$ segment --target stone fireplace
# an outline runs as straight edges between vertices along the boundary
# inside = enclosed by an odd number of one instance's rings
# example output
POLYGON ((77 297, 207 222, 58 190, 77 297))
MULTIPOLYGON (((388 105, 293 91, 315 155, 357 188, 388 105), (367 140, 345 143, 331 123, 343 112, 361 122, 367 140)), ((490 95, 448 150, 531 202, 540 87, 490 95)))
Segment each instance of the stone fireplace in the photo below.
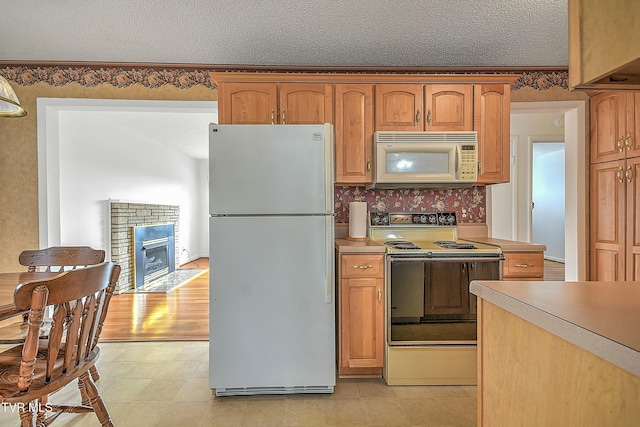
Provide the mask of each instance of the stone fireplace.
POLYGON ((120 265, 122 270, 115 293, 121 293, 131 290, 136 286, 135 277, 135 229, 140 228, 150 228, 156 236, 148 240, 160 239, 157 229, 152 228, 160 225, 173 227, 173 241, 170 249, 168 240, 166 246, 160 241, 147 242, 146 248, 150 250, 150 254, 153 258, 148 266, 150 270, 159 267, 160 262, 166 263, 168 269, 172 263, 174 269, 179 263, 179 217, 180 211, 179 206, 153 204, 131 203, 110 201, 111 229, 110 235, 111 243, 111 260, 115 263, 120 265))

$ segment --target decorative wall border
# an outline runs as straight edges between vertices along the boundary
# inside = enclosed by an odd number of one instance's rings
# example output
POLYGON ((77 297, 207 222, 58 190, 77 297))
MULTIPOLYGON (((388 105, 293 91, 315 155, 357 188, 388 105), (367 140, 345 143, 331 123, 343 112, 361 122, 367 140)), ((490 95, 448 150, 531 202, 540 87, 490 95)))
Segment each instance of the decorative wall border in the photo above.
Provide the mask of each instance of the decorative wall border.
POLYGON ((367 68, 363 69, 349 68, 324 68, 237 66, 210 66, 196 65, 179 67, 167 65, 143 64, 78 64, 74 63, 62 64, 20 64, 0 62, 0 75, 12 82, 22 86, 30 86, 41 82, 58 87, 73 83, 86 87, 93 87, 103 84, 109 84, 115 87, 124 88, 137 84, 150 88, 159 88, 166 85, 187 89, 198 85, 213 89, 218 88, 208 74, 212 71, 239 71, 286 72, 309 73, 313 72, 384 73, 397 73, 418 74, 422 73, 439 74, 521 74, 520 78, 511 86, 513 91, 528 87, 541 91, 557 87, 568 90, 568 72, 566 68, 542 68, 520 69, 505 67, 495 69, 483 68, 454 68, 450 69, 436 68, 367 68))

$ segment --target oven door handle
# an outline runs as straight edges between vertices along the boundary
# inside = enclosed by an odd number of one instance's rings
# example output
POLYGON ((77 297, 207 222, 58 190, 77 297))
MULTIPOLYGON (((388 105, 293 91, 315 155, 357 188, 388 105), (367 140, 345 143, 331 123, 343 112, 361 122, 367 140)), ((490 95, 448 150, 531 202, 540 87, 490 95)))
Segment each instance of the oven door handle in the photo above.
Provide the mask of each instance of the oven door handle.
POLYGON ((489 256, 467 257, 453 257, 431 256, 427 255, 423 256, 401 256, 387 255, 387 259, 391 262, 415 262, 413 261, 422 262, 445 261, 468 262, 480 262, 501 261, 505 259, 503 255, 497 256, 489 256))

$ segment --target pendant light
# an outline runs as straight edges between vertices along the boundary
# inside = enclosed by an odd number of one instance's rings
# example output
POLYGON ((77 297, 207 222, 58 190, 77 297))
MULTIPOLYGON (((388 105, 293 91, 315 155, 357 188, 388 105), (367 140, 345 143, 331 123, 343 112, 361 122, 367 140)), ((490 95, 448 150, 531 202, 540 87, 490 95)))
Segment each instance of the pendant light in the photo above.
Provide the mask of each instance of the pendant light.
POLYGON ((23 117, 27 115, 27 111, 20 105, 18 98, 10 84, 4 77, 0 76, 0 117, 23 117))

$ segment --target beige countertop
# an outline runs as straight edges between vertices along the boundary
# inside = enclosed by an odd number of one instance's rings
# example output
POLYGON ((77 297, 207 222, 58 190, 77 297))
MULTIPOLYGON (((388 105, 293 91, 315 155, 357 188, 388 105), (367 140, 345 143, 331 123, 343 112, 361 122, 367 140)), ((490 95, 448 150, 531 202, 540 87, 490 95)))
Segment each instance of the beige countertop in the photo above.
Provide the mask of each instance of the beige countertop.
POLYGON ((384 245, 370 240, 369 239, 361 241, 353 241, 345 239, 335 239, 335 247, 339 253, 384 253, 386 249, 384 245))
POLYGON ((553 282, 473 281, 470 285, 470 292, 487 301, 622 368, 640 377, 640 282, 553 282))
POLYGON ((460 237, 462 239, 474 242, 487 244, 501 247, 503 252, 543 252, 546 250, 546 246, 542 244, 528 243, 508 240, 489 237, 476 236, 460 237))

